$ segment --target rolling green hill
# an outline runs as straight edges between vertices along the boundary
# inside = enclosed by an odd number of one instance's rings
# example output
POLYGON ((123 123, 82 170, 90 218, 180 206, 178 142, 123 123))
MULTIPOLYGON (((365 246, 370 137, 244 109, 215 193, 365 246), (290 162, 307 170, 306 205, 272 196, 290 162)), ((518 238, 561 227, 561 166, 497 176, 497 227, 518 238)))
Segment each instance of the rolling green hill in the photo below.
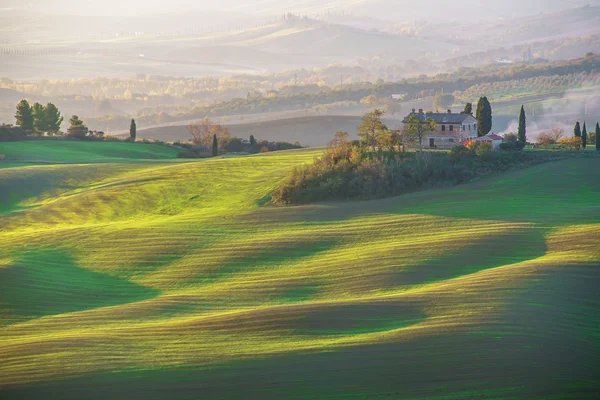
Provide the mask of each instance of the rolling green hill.
POLYGON ((571 158, 448 189, 427 191, 384 200, 279 207, 269 206, 269 194, 295 166, 311 161, 320 150, 299 150, 244 157, 178 162, 119 160, 87 165, 47 165, 0 169, 0 193, 12 193, 0 212, 0 398, 123 399, 202 398, 219 399, 341 399, 590 398, 598 391, 600 248, 600 158, 592 157, 571 158))
POLYGON ((0 154, 4 155, 6 160, 16 162, 43 163, 82 163, 111 162, 119 160, 151 160, 176 158, 180 150, 171 147, 147 143, 111 142, 77 141, 71 140, 35 140, 5 143, 0 143, 0 154))

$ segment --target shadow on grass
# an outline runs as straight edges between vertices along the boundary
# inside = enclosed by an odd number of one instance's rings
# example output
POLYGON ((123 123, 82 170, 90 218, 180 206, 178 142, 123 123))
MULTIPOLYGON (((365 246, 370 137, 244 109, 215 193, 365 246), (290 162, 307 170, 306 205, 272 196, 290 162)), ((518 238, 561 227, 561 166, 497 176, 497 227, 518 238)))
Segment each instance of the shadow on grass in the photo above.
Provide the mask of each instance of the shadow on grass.
POLYGON ((393 281, 396 285, 407 286, 430 283, 453 278, 478 272, 483 270, 526 261, 538 258, 544 255, 547 250, 545 239, 546 229, 526 228, 515 230, 497 235, 487 236, 481 239, 474 238, 471 244, 447 253, 436 259, 428 260, 420 264, 405 267, 401 270, 393 274, 393 281))
MULTIPOLYGON (((213 283, 220 280, 225 279, 237 274, 262 270, 300 260, 306 258, 314 256, 320 253, 328 251, 335 247, 337 243, 334 241, 323 241, 319 242, 303 242, 277 247, 259 249, 249 254, 234 255, 230 258, 222 265, 209 271, 205 271, 197 278, 196 282, 207 284, 213 283)), ((284 295, 285 298, 290 294, 284 295)))
POLYGON ((0 269, 0 306, 17 320, 23 320, 45 316, 87 310, 102 307, 111 306, 153 298, 159 294, 158 290, 149 289, 124 279, 85 269, 78 265, 70 254, 55 249, 39 249, 16 254, 11 267, 0 269))

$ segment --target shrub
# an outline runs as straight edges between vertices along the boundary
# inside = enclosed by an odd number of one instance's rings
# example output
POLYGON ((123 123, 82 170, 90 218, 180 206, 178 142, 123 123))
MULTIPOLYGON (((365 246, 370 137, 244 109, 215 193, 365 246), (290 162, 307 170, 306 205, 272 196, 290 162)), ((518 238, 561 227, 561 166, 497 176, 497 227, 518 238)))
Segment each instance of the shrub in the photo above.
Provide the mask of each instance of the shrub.
POLYGON ((478 141, 474 139, 470 139, 465 142, 465 147, 471 152, 475 152, 479 145, 479 143, 478 141))
POLYGON ((476 148, 475 152, 477 156, 483 156, 488 154, 492 149, 492 143, 490 142, 479 142, 479 146, 476 148))
POLYGON ((580 137, 566 137, 559 140, 558 143, 562 146, 572 150, 576 150, 578 151, 581 149, 582 145, 582 138, 580 137))
POLYGON ((504 140, 507 142, 517 142, 518 140, 518 135, 516 134, 517 133, 511 132, 503 135, 504 140))
POLYGON ((27 132, 23 129, 21 127, 3 124, 0 124, 0 142, 5 141, 18 141, 27 139, 27 132))
POLYGON ((509 142, 504 142, 499 145, 499 148, 504 151, 519 151, 523 149, 525 145, 523 142, 518 142, 507 141, 509 142))

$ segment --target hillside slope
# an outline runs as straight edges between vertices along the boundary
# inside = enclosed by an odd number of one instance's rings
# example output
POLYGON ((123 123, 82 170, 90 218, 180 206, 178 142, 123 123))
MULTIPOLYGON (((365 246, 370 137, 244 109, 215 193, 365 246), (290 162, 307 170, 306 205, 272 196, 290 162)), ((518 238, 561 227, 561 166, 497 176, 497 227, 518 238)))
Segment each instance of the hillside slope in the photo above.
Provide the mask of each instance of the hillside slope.
POLYGON ((0 397, 81 399, 244 398, 248 399, 419 398, 590 398, 599 388, 598 360, 600 259, 600 158, 572 158, 449 189, 428 191, 385 200, 290 207, 268 207, 268 194, 296 166, 310 161, 320 152, 301 150, 238 158, 211 159, 184 163, 148 163, 127 171, 127 160, 102 164, 103 173, 68 187, 61 186, 76 170, 53 166, 0 169, 14 178, 10 191, 29 186, 44 173, 57 184, 23 196, 0 219, 0 397))

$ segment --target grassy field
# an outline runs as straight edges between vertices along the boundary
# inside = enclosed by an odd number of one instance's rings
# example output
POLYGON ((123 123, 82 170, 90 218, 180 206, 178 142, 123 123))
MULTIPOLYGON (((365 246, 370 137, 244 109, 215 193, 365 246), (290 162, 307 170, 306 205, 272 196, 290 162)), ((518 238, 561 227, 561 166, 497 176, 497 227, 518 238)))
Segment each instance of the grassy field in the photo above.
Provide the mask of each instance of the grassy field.
MULTIPOLYGON (((0 168, 0 399, 164 399, 347 399, 518 399, 590 399, 600 391, 600 295, 600 157, 581 157, 543 164, 517 172, 448 189, 421 192, 384 200, 283 207, 269 206, 269 194, 293 167, 313 160, 320 150, 299 150, 244 157, 180 161, 90 158, 85 164, 51 164, 0 168)), ((17 142, 1 145, 14 162, 25 157, 17 142)), ((80 162, 78 149, 72 149, 74 161, 64 154, 52 160, 80 162)))

